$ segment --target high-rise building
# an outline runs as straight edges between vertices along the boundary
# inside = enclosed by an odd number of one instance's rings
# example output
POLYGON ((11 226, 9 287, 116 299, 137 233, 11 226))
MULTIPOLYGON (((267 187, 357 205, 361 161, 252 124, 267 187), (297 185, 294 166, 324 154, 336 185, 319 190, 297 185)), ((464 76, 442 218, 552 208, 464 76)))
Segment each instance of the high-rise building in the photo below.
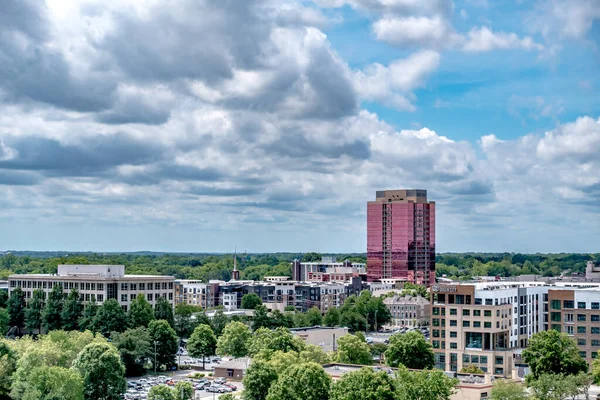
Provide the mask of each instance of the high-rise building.
POLYGON ((367 207, 367 280, 374 281, 385 279, 400 279, 429 286, 435 282, 435 203, 427 200, 427 190, 410 189, 412 190, 389 190, 376 192, 376 200, 368 202, 367 207))

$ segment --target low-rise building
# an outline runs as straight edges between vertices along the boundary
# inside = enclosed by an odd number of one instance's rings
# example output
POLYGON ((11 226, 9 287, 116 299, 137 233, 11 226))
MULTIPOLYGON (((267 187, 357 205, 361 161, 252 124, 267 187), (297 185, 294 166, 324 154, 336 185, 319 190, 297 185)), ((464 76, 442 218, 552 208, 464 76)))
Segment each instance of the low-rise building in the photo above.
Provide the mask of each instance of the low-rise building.
POLYGON ((233 359, 219 364, 214 367, 213 376, 217 378, 224 378, 241 381, 245 374, 252 361, 252 359, 248 357, 233 359))
POLYGON ((420 296, 412 296, 408 295, 404 296, 398 295, 393 295, 395 296, 385 298, 383 302, 389 310, 392 317, 391 326, 394 327, 406 327, 425 326, 430 324, 430 301, 427 299, 420 296))
POLYGON ((324 327, 317 326, 313 327, 293 328, 289 330, 296 336, 302 339, 305 343, 321 347, 326 352, 336 351, 338 347, 337 343, 340 337, 348 335, 348 328, 342 327, 324 327))
POLYGON ((348 282, 354 277, 362 276, 366 280, 366 263, 357 263, 346 260, 343 262, 337 262, 335 257, 323 257, 320 262, 302 262, 296 259, 292 263, 292 280, 311 282, 348 282))
POLYGON ((211 306, 208 302, 209 298, 208 293, 208 285, 199 280, 175 280, 175 294, 176 304, 182 303, 207 308, 211 306))
POLYGON ((83 301, 89 301, 94 297, 99 305, 109 299, 116 299, 126 312, 138 293, 143 293, 149 303, 154 306, 160 297, 164 297, 173 305, 175 296, 174 277, 170 276, 138 275, 125 275, 125 267, 121 265, 58 265, 58 274, 17 274, 9 276, 9 294, 17 288, 21 288, 27 300, 31 298, 33 291, 40 290, 46 295, 57 285, 61 287, 65 296, 73 289, 77 289, 83 301))

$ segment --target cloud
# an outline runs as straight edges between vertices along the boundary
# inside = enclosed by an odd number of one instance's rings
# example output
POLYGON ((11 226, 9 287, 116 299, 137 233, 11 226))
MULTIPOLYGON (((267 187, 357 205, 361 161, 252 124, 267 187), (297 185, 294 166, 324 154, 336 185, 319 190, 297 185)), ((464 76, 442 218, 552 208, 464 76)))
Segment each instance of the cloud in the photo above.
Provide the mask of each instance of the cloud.
POLYGON ((585 37, 592 28, 593 23, 600 18, 600 3, 595 0, 548 0, 546 1, 539 1, 537 7, 530 15, 528 19, 528 25, 534 32, 538 32, 548 38, 555 37, 580 39, 585 37))
POLYGON ((440 16, 435 16, 430 18, 421 16, 417 17, 398 18, 389 17, 380 19, 373 24, 373 30, 377 39, 399 47, 422 46, 430 47, 434 48, 439 47, 443 47, 455 40, 456 34, 448 21, 440 16))
POLYGON ((464 52, 480 52, 503 49, 543 50, 544 46, 534 42, 532 38, 527 36, 528 37, 519 38, 516 34, 501 32, 495 33, 490 29, 486 27, 479 28, 472 28, 467 34, 461 47, 464 52))

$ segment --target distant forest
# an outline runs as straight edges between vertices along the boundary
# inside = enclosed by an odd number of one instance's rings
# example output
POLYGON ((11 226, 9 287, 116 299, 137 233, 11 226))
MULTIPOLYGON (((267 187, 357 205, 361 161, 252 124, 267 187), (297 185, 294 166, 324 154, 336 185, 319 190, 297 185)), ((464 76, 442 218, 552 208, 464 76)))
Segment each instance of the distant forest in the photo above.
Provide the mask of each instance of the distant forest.
MULTIPOLYGON (((172 254, 147 252, 127 253, 77 253, 55 252, 12 252, 0 256, 0 279, 6 279, 10 274, 39 273, 57 273, 57 264, 125 264, 127 274, 149 274, 172 275, 180 279, 196 279, 206 281, 213 279, 230 280, 233 266, 233 254, 181 253, 172 254)), ((571 254, 567 253, 553 254, 485 253, 441 253, 436 256, 436 275, 465 281, 473 276, 488 275, 506 277, 527 274, 537 274, 545 276, 558 276, 562 274, 584 273, 587 260, 600 261, 600 254, 571 254)), ((259 280, 268 275, 291 276, 290 262, 295 259, 306 261, 320 261, 322 256, 335 256, 338 261, 349 260, 355 262, 366 262, 366 254, 321 254, 312 252, 302 253, 237 254, 237 262, 242 279, 259 280)))

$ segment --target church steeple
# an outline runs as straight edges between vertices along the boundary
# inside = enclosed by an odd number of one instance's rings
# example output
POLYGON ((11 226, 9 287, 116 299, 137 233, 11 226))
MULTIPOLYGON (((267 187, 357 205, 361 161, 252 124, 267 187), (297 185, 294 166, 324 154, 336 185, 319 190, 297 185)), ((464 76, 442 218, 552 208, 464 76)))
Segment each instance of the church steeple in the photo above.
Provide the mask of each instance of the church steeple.
POLYGON ((239 280, 240 278, 240 271, 237 270, 237 254, 236 247, 234 251, 233 267, 232 276, 232 280, 239 280))

